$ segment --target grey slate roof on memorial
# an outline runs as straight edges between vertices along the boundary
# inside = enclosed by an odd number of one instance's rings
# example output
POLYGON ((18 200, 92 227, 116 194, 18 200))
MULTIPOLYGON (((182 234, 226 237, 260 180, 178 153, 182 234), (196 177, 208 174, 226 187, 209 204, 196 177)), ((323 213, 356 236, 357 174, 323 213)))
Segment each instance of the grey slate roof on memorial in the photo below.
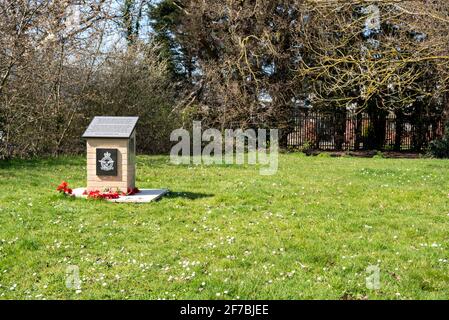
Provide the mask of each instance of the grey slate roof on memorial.
POLYGON ((99 116, 94 118, 86 130, 82 137, 85 138, 129 138, 133 132, 136 126, 139 117, 121 117, 99 116))

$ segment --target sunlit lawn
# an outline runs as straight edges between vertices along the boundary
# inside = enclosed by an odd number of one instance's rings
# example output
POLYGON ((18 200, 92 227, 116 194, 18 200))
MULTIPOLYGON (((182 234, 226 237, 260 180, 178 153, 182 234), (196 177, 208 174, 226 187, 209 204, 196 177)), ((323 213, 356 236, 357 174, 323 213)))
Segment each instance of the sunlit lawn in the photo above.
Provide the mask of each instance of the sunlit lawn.
POLYGON ((170 164, 168 157, 152 157, 142 156, 138 158, 138 187, 143 188, 169 188, 173 193, 157 203, 138 205, 69 199, 59 195, 53 190, 64 179, 73 187, 85 186, 85 161, 83 157, 28 161, 0 162, 0 298, 55 299, 237 299, 370 299, 449 298, 449 161, 424 159, 408 160, 308 157, 297 154, 281 155, 278 174, 271 176, 261 176, 256 166, 178 166, 170 164), (81 279, 81 291, 66 288, 66 271, 69 266, 78 266, 81 279), (380 266, 380 290, 371 290, 365 286, 368 266, 380 266))

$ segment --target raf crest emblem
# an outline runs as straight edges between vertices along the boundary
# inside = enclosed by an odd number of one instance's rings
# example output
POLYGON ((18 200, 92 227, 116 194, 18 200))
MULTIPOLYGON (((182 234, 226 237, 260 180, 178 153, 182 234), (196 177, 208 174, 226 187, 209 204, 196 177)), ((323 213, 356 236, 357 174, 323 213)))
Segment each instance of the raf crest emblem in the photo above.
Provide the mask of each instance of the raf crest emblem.
POLYGON ((105 154, 104 152, 104 157, 100 160, 99 161, 101 166, 101 170, 106 171, 110 171, 114 170, 114 161, 111 157, 111 153, 107 152, 105 154))
POLYGON ((102 149, 98 148, 96 151, 96 176, 118 176, 118 169, 119 165, 118 158, 118 149, 102 149))

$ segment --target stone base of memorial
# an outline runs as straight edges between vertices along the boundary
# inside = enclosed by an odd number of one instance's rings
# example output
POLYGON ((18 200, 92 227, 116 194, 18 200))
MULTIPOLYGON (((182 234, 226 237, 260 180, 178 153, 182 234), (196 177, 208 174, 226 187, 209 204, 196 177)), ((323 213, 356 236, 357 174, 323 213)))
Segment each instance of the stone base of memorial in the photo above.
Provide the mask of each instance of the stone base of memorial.
MULTIPOLYGON (((110 202, 121 203, 148 203, 159 200, 159 199, 169 192, 165 189, 141 189, 138 193, 133 195, 121 196, 116 199, 105 199, 110 202)), ((87 188, 78 188, 73 190, 72 195, 78 198, 89 198, 86 194, 87 188)))

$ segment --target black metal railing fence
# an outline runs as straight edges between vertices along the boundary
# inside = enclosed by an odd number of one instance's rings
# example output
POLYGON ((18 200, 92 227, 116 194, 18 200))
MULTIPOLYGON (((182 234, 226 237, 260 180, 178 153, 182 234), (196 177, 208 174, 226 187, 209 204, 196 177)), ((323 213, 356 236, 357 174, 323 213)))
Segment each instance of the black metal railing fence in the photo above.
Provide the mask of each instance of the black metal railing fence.
POLYGON ((368 114, 362 113, 357 114, 341 113, 325 113, 306 111, 301 111, 293 118, 293 130, 287 137, 287 146, 326 150, 370 150, 421 151, 433 140, 443 134, 443 127, 442 122, 430 117, 421 117, 415 120, 408 116, 397 117, 392 113, 380 119, 371 119, 368 114))

